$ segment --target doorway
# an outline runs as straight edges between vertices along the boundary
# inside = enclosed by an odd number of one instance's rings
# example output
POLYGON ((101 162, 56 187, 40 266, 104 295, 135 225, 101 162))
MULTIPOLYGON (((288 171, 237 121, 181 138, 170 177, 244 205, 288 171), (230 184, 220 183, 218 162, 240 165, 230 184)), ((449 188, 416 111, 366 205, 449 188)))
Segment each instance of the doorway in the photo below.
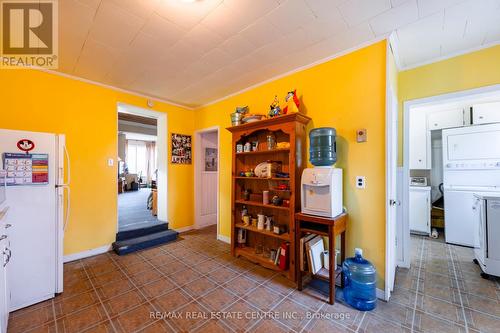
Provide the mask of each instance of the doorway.
POLYGON ((119 103, 117 108, 118 122, 118 157, 117 170, 118 210, 117 233, 137 230, 164 225, 167 221, 167 164, 167 125, 166 114, 129 105, 119 103))
MULTIPOLYGON (((448 156, 445 149, 449 141, 444 137, 462 129, 473 129, 481 126, 500 122, 500 112, 488 114, 491 119, 479 119, 478 107, 500 102, 500 85, 486 87, 404 102, 404 159, 402 183, 403 191, 402 249, 403 260, 400 266, 410 268, 412 252, 421 241, 445 244, 450 248, 456 245, 472 248, 475 227, 472 217, 472 192, 484 192, 488 184, 475 183, 488 171, 476 167, 470 171, 465 168, 455 170, 449 169, 448 156), (465 185, 460 183, 464 180, 470 183, 465 185)), ((463 157, 461 164, 467 162, 470 157, 463 157)), ((491 177, 489 182, 493 183, 495 178, 491 177)), ((464 247, 464 251, 472 252, 464 247)))
POLYGON ((219 127, 212 127, 195 132, 195 149, 194 153, 195 167, 195 226, 197 229, 215 225, 217 229, 217 237, 219 237, 219 145, 219 127))

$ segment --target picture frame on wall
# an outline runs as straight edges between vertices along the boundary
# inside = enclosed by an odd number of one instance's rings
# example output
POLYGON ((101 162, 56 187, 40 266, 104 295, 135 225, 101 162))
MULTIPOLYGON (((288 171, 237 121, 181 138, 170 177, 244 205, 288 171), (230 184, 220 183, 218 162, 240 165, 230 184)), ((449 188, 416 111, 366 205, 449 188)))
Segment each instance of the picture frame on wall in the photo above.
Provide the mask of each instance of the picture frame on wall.
POLYGON ((176 164, 192 164, 192 138, 190 135, 186 135, 173 133, 171 135, 171 163, 176 164))
POLYGON ((217 171, 218 165, 218 154, 217 148, 205 148, 205 171, 217 171))

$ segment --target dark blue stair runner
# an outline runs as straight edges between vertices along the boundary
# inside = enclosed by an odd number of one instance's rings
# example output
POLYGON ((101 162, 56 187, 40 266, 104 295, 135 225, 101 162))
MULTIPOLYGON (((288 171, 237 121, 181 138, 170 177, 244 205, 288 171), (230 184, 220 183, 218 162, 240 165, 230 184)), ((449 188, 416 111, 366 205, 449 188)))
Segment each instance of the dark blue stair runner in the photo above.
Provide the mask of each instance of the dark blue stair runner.
POLYGON ((123 255, 160 245, 176 240, 179 232, 169 229, 168 228, 168 223, 164 224, 158 225, 151 227, 119 232, 116 236, 116 241, 112 245, 114 251, 119 255, 123 255))

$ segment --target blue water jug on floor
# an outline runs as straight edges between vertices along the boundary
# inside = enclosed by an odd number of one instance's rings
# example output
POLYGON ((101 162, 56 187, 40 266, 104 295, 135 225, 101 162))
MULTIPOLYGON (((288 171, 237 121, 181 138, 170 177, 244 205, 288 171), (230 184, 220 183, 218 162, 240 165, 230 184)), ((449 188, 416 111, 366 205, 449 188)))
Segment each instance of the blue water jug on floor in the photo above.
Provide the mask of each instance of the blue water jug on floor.
POLYGON ((344 276, 344 287, 343 292, 345 301, 350 305, 358 310, 365 311, 373 310, 376 306, 377 299, 376 296, 376 270, 373 264, 362 257, 362 250, 357 248, 355 250, 355 257, 346 259, 342 265, 342 269, 344 276))

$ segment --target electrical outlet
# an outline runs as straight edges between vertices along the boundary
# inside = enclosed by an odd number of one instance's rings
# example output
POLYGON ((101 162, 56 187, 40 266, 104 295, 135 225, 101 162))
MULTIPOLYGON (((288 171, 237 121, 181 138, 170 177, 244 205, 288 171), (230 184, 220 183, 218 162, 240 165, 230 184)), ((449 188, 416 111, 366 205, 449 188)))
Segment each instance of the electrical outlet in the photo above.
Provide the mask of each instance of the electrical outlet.
POLYGON ((108 160, 108 166, 111 167, 114 165, 114 159, 110 158, 108 160))
POLYGON ((360 189, 364 189, 366 186, 366 177, 364 176, 356 176, 356 188, 360 189))

